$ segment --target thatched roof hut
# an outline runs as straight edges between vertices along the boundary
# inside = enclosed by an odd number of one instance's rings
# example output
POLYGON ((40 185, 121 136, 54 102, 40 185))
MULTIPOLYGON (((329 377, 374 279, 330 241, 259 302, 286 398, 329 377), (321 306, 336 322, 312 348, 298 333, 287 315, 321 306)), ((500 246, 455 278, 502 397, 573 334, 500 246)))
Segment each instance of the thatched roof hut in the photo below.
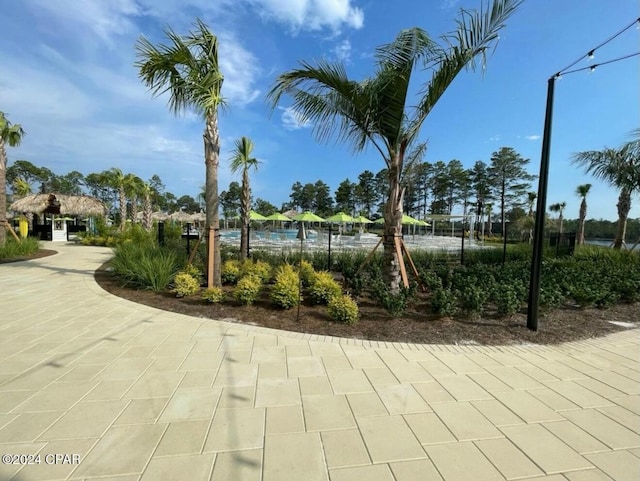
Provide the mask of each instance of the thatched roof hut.
POLYGON ((36 194, 23 197, 15 201, 9 206, 9 210, 17 213, 54 214, 86 216, 91 215, 106 215, 106 208, 104 204, 95 198, 87 196, 76 196, 60 194, 36 194))
POLYGON ((181 211, 178 211, 171 214, 170 214, 169 218, 174 221, 182 223, 187 222, 192 222, 192 220, 191 215, 185 212, 181 211))

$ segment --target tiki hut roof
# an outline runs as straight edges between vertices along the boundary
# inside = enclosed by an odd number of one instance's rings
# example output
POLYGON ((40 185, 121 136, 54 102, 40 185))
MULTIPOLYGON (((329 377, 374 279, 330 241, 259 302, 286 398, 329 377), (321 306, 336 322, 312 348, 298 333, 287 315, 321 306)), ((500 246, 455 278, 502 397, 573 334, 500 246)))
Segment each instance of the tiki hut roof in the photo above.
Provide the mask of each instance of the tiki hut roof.
POLYGON ((171 214, 170 214, 169 218, 177 222, 191 222, 192 220, 191 215, 185 212, 181 211, 178 211, 171 214))
POLYGON ((68 215, 106 215, 106 206, 97 199, 89 196, 76 196, 60 194, 49 194, 38 194, 26 196, 14 202, 9 206, 9 210, 18 213, 31 213, 40 214, 44 213, 68 215))

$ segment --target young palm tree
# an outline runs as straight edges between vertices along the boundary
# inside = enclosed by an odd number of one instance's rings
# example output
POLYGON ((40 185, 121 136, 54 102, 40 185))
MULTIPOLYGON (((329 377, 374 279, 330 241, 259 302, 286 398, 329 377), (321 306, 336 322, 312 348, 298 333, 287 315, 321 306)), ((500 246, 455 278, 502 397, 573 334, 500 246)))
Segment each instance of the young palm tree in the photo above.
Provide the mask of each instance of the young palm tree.
POLYGON ((560 234, 564 233, 563 232, 563 211, 566 206, 566 202, 562 202, 560 203, 556 203, 549 206, 549 210, 553 212, 558 213, 559 233, 560 234))
POLYGON ((614 248, 620 250, 625 241, 627 220, 631 207, 631 197, 634 192, 640 192, 640 128, 632 132, 636 139, 626 143, 620 149, 606 148, 600 151, 585 151, 574 154, 573 162, 582 166, 587 172, 619 189, 619 194, 617 206, 618 220, 614 248))
POLYGON ((371 144, 383 157, 387 170, 388 194, 384 209, 384 275, 392 292, 398 292, 400 281, 400 263, 395 246, 396 238, 401 236, 402 205, 404 192, 401 183, 405 155, 418 138, 421 126, 440 98, 462 69, 475 66, 476 59, 480 58, 483 69, 486 62, 486 51, 494 45, 505 22, 520 4, 521 0, 493 0, 492 4, 478 11, 462 11, 457 21, 457 30, 443 38, 443 46, 436 43, 420 28, 403 29, 392 43, 381 46, 376 50, 377 70, 374 76, 359 82, 348 78, 343 64, 321 61, 315 66, 302 61, 301 68, 280 74, 268 96, 274 109, 284 94, 292 96, 294 108, 302 120, 314 122, 315 135, 325 142, 334 132, 340 140, 351 144, 356 151, 361 151, 371 144), (432 71, 431 79, 419 90, 423 94, 412 107, 406 103, 413 69, 425 67, 432 71))
POLYGON ((117 192, 119 209, 120 223, 120 231, 124 231, 126 224, 126 215, 127 211, 126 204, 126 194, 127 176, 123 173, 121 169, 113 167, 109 170, 104 172, 105 179, 109 186, 117 192))
POLYGON ((248 228, 250 220, 250 194, 249 171, 252 167, 256 171, 260 162, 256 158, 250 157, 254 146, 252 141, 248 137, 243 137, 235 141, 235 147, 231 161, 231 170, 235 173, 242 170, 242 193, 241 212, 242 224, 241 231, 240 254, 241 261, 246 258, 248 241, 248 228))
POLYGON ((7 205, 6 192, 6 182, 7 154, 5 145, 12 147, 19 146, 25 133, 21 125, 17 124, 12 124, 6 117, 4 113, 0 111, 0 247, 4 246, 6 242, 6 232, 7 226, 6 209, 7 205))
MULTIPOLYGON (((206 215, 207 233, 210 227, 215 232, 219 231, 218 192, 218 174, 220 146, 218 124, 218 107, 225 105, 221 93, 223 78, 219 68, 217 39, 200 19, 197 19, 194 30, 185 36, 180 36, 168 27, 165 32, 170 44, 155 46, 144 37, 138 39, 136 48, 139 61, 135 64, 139 69, 139 75, 155 96, 169 93, 169 107, 175 114, 191 109, 202 115, 205 119, 204 140, 204 148, 206 172, 206 215)), ((219 242, 215 242, 214 252, 209 254, 213 259, 214 270, 213 279, 209 279, 209 285, 221 286, 221 262, 219 242)))
POLYGON ((586 198, 591 188, 591 184, 587 183, 578 186, 576 190, 576 194, 581 197, 581 201, 579 213, 579 223, 578 244, 582 246, 585 242, 585 223, 587 212, 587 205, 586 198))
POLYGON ((127 174, 125 177, 125 191, 126 195, 129 200, 131 208, 130 213, 130 217, 133 225, 138 222, 138 205, 139 197, 141 194, 143 183, 142 179, 134 174, 127 174))

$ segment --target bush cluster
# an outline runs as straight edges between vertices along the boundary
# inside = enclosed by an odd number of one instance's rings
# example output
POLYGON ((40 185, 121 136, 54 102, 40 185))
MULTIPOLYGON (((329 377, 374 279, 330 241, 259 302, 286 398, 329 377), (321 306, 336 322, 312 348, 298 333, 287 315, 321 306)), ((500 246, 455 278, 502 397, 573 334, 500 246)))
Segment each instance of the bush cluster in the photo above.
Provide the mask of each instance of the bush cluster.
POLYGON ((258 297, 262 287, 262 282, 260 278, 254 275, 246 275, 239 280, 233 291, 233 297, 243 304, 248 305, 253 304, 258 297))
POLYGON ((114 257, 110 262, 113 272, 123 285, 129 286, 140 289, 149 289, 155 291, 164 290, 172 281, 178 270, 178 259, 174 252, 166 248, 145 246, 132 243, 124 243, 117 246, 114 251, 114 257))
POLYGON ((335 321, 352 325, 358 322, 359 318, 359 311, 357 303, 348 295, 342 295, 331 298, 328 304, 328 312, 331 319, 335 321))
POLYGON ((222 283, 226 284, 235 285, 238 281, 241 275, 241 265, 239 261, 234 259, 226 260, 222 265, 221 272, 221 277, 222 283))
POLYGON ((200 287, 200 282, 194 277, 190 274, 186 272, 180 272, 175 276, 173 284, 175 285, 172 291, 177 297, 187 297, 195 294, 199 291, 200 287))
POLYGON ((328 304, 331 299, 342 294, 341 286, 335 281, 331 273, 324 271, 320 271, 313 275, 309 288, 309 295, 312 301, 316 304, 328 304))
POLYGON ((7 239, 4 246, 0 247, 0 259, 9 259, 33 254, 39 250, 39 244, 38 240, 32 237, 28 237, 18 240, 12 237, 7 237, 7 239))
POLYGON ((202 295, 202 298, 209 303, 220 303, 225 300, 225 295, 223 289, 219 287, 212 287, 205 289, 202 295))

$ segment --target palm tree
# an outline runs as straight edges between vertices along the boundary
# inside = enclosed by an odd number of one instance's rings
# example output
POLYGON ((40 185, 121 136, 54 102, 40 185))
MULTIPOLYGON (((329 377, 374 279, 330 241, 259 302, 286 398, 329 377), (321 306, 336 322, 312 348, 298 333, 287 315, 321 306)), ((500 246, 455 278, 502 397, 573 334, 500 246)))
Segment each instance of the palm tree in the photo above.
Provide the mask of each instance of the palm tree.
POLYGON ((566 206, 566 202, 563 202, 559 203, 553 204, 549 206, 549 210, 553 212, 558 213, 559 231, 559 234, 562 235, 563 231, 563 211, 566 206))
POLYGON ((246 258, 248 242, 248 228, 250 220, 250 194, 249 171, 252 167, 256 171, 260 162, 256 158, 250 157, 254 146, 252 141, 247 136, 236 140, 230 167, 233 173, 237 173, 238 171, 242 171, 242 191, 241 214, 242 221, 240 249, 240 259, 243 260, 246 258))
POLYGON ((6 242, 7 217, 6 216, 7 201, 6 194, 6 182, 7 156, 5 145, 12 147, 19 146, 25 134, 24 130, 20 124, 12 124, 6 117, 4 113, 0 111, 0 247, 4 246, 6 242))
POLYGON ((340 141, 351 144, 356 151, 361 151, 371 144, 383 157, 387 170, 388 194, 384 209, 384 276, 392 292, 398 292, 400 283, 400 266, 403 261, 394 247, 402 231, 401 221, 404 191, 401 184, 405 154, 417 141, 422 125, 440 98, 462 69, 475 66, 478 57, 483 68, 486 63, 486 51, 495 44, 507 18, 512 15, 522 0, 494 0, 489 7, 479 11, 462 11, 455 32, 443 37, 443 46, 434 41, 420 28, 403 29, 393 42, 376 48, 377 70, 374 76, 359 82, 347 78, 344 64, 321 61, 315 66, 303 61, 300 68, 280 74, 268 95, 274 110, 284 93, 293 98, 293 107, 303 121, 314 123, 315 134, 319 140, 326 141, 334 133, 340 141), (406 105, 413 70, 423 66, 432 71, 431 79, 420 89, 421 96, 413 106, 406 105))
POLYGON ((138 201, 141 194, 144 182, 139 177, 134 174, 127 174, 125 177, 125 193, 129 200, 131 207, 130 216, 133 226, 138 220, 138 201))
POLYGON ((636 138, 617 149, 605 147, 602 151, 585 151, 574 154, 573 162, 585 168, 586 172, 591 174, 595 177, 602 180, 619 189, 619 195, 617 204, 618 218, 614 248, 620 250, 625 241, 627 220, 631 207, 631 197, 634 192, 640 192, 640 128, 632 132, 636 138))
POLYGON ((153 223, 152 218, 152 198, 154 191, 150 183, 148 182, 143 182, 141 186, 140 193, 142 197, 143 201, 143 226, 147 231, 151 231, 153 223))
MULTIPOLYGON (((536 200, 537 196, 537 192, 527 192, 528 212, 528 218, 533 219, 533 206, 536 200)), ((529 244, 531 244, 533 239, 533 230, 535 226, 535 222, 532 223, 528 221, 525 223, 528 228, 529 237, 528 235, 529 240, 529 244)))
POLYGON ((587 213, 587 204, 586 199, 591 187, 590 183, 579 185, 576 189, 576 194, 581 197, 581 201, 579 213, 579 223, 578 244, 582 246, 585 242, 585 221, 587 213))
MULTIPOLYGON (((143 37, 138 38, 136 48, 139 61, 135 64, 139 69, 139 76, 156 97, 169 92, 169 108, 176 114, 192 108, 205 118, 204 146, 206 173, 206 217, 207 231, 217 233, 219 229, 218 171, 220 146, 218 124, 218 107, 223 106, 224 102, 221 93, 223 78, 219 68, 217 39, 200 19, 197 19, 194 30, 185 36, 180 36, 168 27, 165 32, 170 44, 156 47, 143 37)), ((221 260, 219 243, 215 241, 213 252, 208 252, 213 261, 213 276, 209 280, 209 285, 221 286, 221 260)))
POLYGON ((123 173, 121 169, 115 167, 103 173, 107 184, 113 189, 117 191, 119 208, 120 224, 120 231, 124 231, 126 224, 126 215, 127 211, 126 206, 126 194, 127 176, 123 173))

